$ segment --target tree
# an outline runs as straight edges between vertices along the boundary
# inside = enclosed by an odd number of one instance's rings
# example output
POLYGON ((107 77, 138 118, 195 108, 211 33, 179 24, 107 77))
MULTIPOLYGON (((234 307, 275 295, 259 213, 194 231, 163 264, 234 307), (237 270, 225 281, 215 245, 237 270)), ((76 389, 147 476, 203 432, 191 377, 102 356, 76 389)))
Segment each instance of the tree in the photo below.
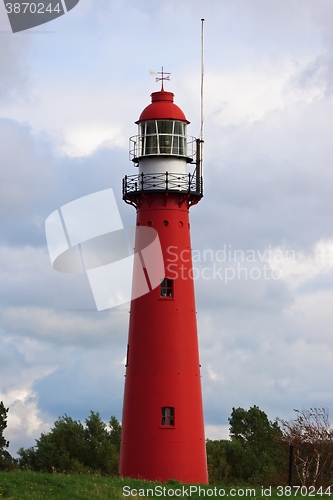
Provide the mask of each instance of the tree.
POLYGON ((273 438, 282 436, 282 434, 277 421, 273 422, 269 421, 266 413, 254 405, 249 410, 245 410, 242 408, 232 409, 231 417, 228 419, 230 424, 230 432, 231 438, 235 438, 244 444, 250 444, 259 452, 267 443, 271 443, 272 439, 273 438))
POLYGON ((109 430, 107 426, 101 419, 100 414, 91 411, 89 416, 85 421, 85 425, 66 415, 58 419, 49 433, 42 433, 40 437, 36 442, 36 446, 26 449, 21 448, 18 452, 20 457, 19 464, 21 468, 51 472, 55 471, 78 473, 98 473, 111 476, 118 475, 119 450, 116 435, 120 437, 121 426, 115 417, 111 417, 114 426, 109 430))
POLYGON ((227 461, 227 448, 230 443, 226 440, 211 440, 207 439, 206 441, 207 461, 208 463, 209 481, 210 484, 225 484, 228 482, 231 468, 227 461))
POLYGON ((280 420, 283 434, 283 439, 286 443, 294 445, 294 463, 301 486, 328 486, 332 484, 333 476, 333 430, 330 426, 328 409, 323 408, 311 408, 308 410, 304 409, 300 411, 295 409, 296 417, 288 421, 280 420))
POLYGON ((236 479, 255 484, 259 483, 271 485, 278 484, 283 484, 281 481, 285 482, 285 476, 287 469, 287 454, 282 441, 282 433, 277 421, 272 422, 268 420, 267 414, 254 405, 248 411, 242 408, 232 409, 231 417, 229 418, 231 442, 229 447, 227 447, 227 460, 231 468, 231 475, 236 479))
MULTIPOLYGON (((107 475, 117 475, 118 471, 119 457, 119 451, 116 445, 112 441, 113 437, 112 432, 112 428, 110 432, 104 423, 101 419, 99 413, 90 412, 90 416, 86 421, 85 434, 86 454, 84 463, 92 470, 98 470, 107 475)), ((114 419, 116 424, 120 427, 119 423, 113 416, 110 420, 114 419)))
POLYGON ((21 448, 18 452, 20 459, 19 461, 20 467, 45 472, 52 472, 55 470, 73 472, 84 472, 83 457, 84 453, 83 449, 84 443, 84 428, 82 424, 66 415, 57 420, 54 424, 54 428, 48 433, 42 433, 35 446, 25 450, 21 448))
POLYGON ((5 408, 4 404, 1 400, 0 407, 0 469, 6 469, 12 462, 12 458, 8 451, 5 449, 9 447, 9 441, 7 441, 3 435, 3 433, 7 426, 7 415, 10 408, 5 408))
POLYGON ((111 444, 112 443, 113 444, 118 452, 119 453, 120 452, 121 432, 121 425, 118 421, 115 416, 111 416, 110 423, 109 421, 110 433, 109 432, 111 444))

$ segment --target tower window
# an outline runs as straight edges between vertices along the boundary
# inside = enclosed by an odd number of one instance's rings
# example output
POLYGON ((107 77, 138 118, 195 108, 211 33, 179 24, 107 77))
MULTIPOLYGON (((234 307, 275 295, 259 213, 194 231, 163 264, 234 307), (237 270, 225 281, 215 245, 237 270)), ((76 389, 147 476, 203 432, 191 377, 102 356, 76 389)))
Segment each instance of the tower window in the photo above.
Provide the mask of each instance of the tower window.
POLYGON ((174 280, 165 278, 161 283, 160 288, 160 296, 163 297, 168 297, 173 298, 174 294, 173 285, 173 281, 174 280))
POLYGON ((162 418, 161 422, 162 426, 174 426, 174 407, 163 407, 162 410, 162 418))

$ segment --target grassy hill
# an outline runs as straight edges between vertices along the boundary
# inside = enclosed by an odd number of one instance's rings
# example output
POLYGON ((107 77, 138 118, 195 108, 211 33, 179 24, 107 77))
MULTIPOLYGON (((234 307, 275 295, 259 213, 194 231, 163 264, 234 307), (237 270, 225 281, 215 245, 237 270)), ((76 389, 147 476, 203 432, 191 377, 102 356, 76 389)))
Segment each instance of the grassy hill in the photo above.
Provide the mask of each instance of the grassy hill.
POLYGON ((245 498, 249 500, 257 500, 267 498, 273 500, 297 498, 308 496, 329 500, 333 495, 333 488, 330 496, 329 491, 316 493, 311 491, 300 491, 295 495, 296 489, 289 491, 272 489, 272 491, 258 487, 225 487, 220 485, 200 486, 181 485, 176 481, 171 480, 166 484, 118 478, 111 478, 89 475, 46 474, 31 472, 13 471, 11 472, 0 472, 0 499, 27 500, 109 500, 132 499, 154 500, 176 498, 191 498, 191 500, 200 500, 204 498, 227 498, 232 499, 245 498))

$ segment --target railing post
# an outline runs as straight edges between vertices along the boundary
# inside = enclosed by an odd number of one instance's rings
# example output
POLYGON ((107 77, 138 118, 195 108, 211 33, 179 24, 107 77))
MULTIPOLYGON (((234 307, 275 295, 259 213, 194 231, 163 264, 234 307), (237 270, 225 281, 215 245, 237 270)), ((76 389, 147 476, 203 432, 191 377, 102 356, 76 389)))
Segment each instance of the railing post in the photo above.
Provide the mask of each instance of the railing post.
POLYGON ((166 190, 168 190, 168 172, 166 172, 166 190))
POLYGON ((188 191, 190 194, 191 190, 191 176, 189 172, 188 177, 188 191))
POLYGON ((202 167, 201 148, 201 142, 203 142, 199 139, 196 139, 196 170, 195 168, 196 174, 196 192, 200 192, 200 181, 202 177, 202 167))
POLYGON ((144 175, 142 171, 141 176, 141 190, 144 191, 144 175))

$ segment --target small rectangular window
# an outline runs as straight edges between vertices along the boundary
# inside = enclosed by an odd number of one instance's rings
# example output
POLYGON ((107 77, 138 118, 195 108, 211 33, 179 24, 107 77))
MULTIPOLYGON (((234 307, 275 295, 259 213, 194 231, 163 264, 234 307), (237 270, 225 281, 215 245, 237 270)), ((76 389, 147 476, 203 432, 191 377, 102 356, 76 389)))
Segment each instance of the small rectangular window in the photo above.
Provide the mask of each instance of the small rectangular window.
POLYGON ((163 134, 158 136, 159 142, 159 150, 160 154, 171 154, 172 150, 172 135, 163 134))
POLYGON ((161 283, 160 288, 160 296, 162 297, 166 297, 173 298, 174 294, 173 287, 173 281, 174 280, 165 278, 161 283))
POLYGON ((174 136, 173 139, 172 152, 174 155, 178 155, 180 154, 179 141, 180 137, 176 136, 174 136))
POLYGON ((137 150, 136 151, 137 156, 142 156, 140 155, 144 154, 145 146, 145 138, 144 136, 140 137, 139 135, 138 140, 138 141, 136 145, 137 150))
POLYGON ((156 154, 158 153, 157 142, 157 135, 147 135, 145 138, 146 143, 144 153, 145 155, 156 154))
POLYGON ((162 426, 174 426, 174 408, 172 407, 163 407, 162 410, 162 420, 161 422, 162 426))
POLYGON ((174 122, 170 120, 159 120, 158 122, 157 120, 158 129, 158 133, 161 134, 172 134, 173 130, 173 124, 174 122))
POLYGON ((142 122, 144 123, 140 123, 139 126, 139 134, 142 136, 146 135, 145 134, 146 122, 142 122))
POLYGON ((179 135, 186 135, 185 124, 186 123, 176 121, 175 123, 174 130, 174 134, 179 135))
POLYGON ((147 135, 156 134, 156 124, 155 120, 151 120, 146 122, 146 133, 147 135))

